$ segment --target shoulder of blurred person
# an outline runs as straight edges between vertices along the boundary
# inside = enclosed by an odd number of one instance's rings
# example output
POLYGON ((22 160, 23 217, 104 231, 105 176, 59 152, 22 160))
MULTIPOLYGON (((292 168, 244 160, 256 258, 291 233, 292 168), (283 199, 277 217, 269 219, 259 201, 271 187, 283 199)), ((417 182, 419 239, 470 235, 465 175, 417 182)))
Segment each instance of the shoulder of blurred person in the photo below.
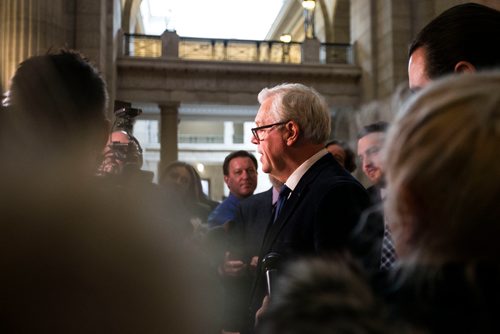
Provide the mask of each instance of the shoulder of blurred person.
POLYGON ((386 303, 391 321, 399 321, 418 332, 431 333, 441 333, 450 331, 456 333, 491 333, 498 332, 500 328, 497 319, 497 310, 500 305, 500 290, 497 285, 500 278, 500 267, 497 263, 487 262, 466 263, 462 262, 447 262, 446 264, 437 266, 430 265, 404 264, 388 274, 371 277, 374 291, 386 303))
POLYGON ((83 332, 106 333, 168 332, 177 333, 201 333, 213 326, 210 314, 211 306, 205 302, 211 293, 210 282, 206 277, 201 263, 158 216, 137 204, 140 193, 122 192, 111 192, 99 182, 94 183, 58 175, 63 182, 39 179, 45 176, 41 175, 33 182, 19 182, 15 179, 2 179, 0 238, 2 249, 0 260, 5 271, 0 277, 2 301, 0 308, 2 331, 6 333, 50 332, 55 333, 83 332))

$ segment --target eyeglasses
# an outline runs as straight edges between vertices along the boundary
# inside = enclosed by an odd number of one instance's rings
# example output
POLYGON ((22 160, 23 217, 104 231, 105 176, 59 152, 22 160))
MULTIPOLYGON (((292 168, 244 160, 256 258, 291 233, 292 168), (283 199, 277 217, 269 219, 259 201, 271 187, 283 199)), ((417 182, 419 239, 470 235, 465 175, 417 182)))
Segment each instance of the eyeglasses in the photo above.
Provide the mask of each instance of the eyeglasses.
MULTIPOLYGON (((264 129, 270 129, 276 126, 283 125, 289 122, 287 121, 283 121, 285 122, 279 122, 271 124, 253 128, 251 130, 253 135, 255 139, 259 142, 265 139, 266 138, 262 138, 262 136, 259 136, 259 133, 262 133, 264 129)), ((269 130, 264 133, 267 133, 271 130, 269 130)))

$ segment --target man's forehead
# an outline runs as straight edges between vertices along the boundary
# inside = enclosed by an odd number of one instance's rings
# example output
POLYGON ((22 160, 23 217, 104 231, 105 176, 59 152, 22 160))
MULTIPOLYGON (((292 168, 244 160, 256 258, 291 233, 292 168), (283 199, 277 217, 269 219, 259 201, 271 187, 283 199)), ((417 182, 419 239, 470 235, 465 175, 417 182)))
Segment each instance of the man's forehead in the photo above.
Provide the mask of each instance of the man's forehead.
POLYGON ((130 141, 129 137, 125 132, 121 131, 115 131, 111 133, 109 139, 112 142, 116 142, 127 143, 130 141))
POLYGON ((384 141, 386 134, 387 133, 381 132, 372 132, 368 134, 359 139, 358 144, 358 151, 361 149, 365 149, 365 150, 371 147, 372 146, 378 145, 382 145, 384 141))
POLYGON ((253 164, 252 160, 248 157, 235 157, 237 158, 233 158, 230 162, 230 167, 234 169, 241 168, 246 168, 250 165, 251 166, 253 166, 253 164))
POLYGON ((408 64, 409 88, 413 91, 417 90, 427 85, 431 81, 427 74, 427 59, 425 47, 421 46, 414 51, 410 57, 408 64))

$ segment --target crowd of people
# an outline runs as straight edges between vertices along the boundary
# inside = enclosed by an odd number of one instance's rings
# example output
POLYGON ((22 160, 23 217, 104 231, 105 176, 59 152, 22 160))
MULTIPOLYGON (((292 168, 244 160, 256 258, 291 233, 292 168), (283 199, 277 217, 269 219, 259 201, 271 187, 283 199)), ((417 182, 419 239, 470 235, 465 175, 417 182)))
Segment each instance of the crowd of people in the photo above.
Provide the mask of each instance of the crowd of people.
POLYGON ((6 333, 48 332, 55 333, 289 333, 493 333, 500 330, 495 314, 500 302, 500 265, 496 248, 500 227, 500 161, 495 153, 500 142, 500 46, 489 39, 500 34, 500 11, 470 3, 451 7, 422 28, 409 48, 408 83, 413 94, 399 104, 394 121, 365 124, 358 133, 355 151, 346 140, 331 139, 331 119, 325 99, 313 88, 299 83, 285 83, 262 89, 257 98, 260 105, 252 132, 262 171, 268 174, 272 187, 255 195, 259 163, 254 155, 246 151, 231 152, 224 161, 222 173, 230 195, 219 204, 204 194, 199 173, 187 162, 175 161, 160 171, 159 184, 153 183, 151 174, 142 170, 142 148, 130 129, 139 112, 127 105, 117 105, 113 127, 105 115, 108 101, 105 82, 93 65, 78 52, 67 50, 30 58, 19 65, 2 105, 0 116, 1 189, 0 260, 3 269, 1 277, 0 329, 6 333), (372 185, 367 188, 353 176, 358 165, 372 185))

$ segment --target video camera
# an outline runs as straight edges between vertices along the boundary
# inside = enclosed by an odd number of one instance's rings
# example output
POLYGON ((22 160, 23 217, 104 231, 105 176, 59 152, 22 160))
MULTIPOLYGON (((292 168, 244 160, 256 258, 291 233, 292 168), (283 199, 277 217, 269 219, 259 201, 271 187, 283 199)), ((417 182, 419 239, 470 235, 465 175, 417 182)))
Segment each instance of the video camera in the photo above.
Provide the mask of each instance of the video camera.
POLYGON ((129 106, 125 106, 118 109, 114 112, 115 116, 115 120, 112 128, 112 132, 115 131, 124 131, 132 135, 133 128, 134 122, 134 118, 142 114, 142 110, 138 108, 133 108, 129 106))
POLYGON ((115 101, 115 119, 112 126, 108 142, 103 152, 103 159, 101 164, 98 169, 98 175, 121 174, 125 168, 140 170, 143 163, 142 148, 139 142, 133 135, 133 127, 135 122, 135 118, 141 114, 142 110, 138 108, 132 108, 131 103, 120 101, 115 101))

